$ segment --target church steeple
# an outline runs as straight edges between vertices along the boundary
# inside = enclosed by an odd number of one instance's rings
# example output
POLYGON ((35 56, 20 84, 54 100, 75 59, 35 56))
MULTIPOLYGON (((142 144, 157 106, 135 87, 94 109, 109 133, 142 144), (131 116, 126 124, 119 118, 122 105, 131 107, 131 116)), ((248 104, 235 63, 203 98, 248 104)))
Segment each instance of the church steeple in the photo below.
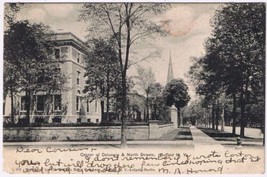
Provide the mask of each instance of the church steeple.
POLYGON ((168 68, 167 83, 168 83, 173 79, 174 79, 173 73, 172 60, 171 56, 171 52, 168 54, 170 55, 168 68))

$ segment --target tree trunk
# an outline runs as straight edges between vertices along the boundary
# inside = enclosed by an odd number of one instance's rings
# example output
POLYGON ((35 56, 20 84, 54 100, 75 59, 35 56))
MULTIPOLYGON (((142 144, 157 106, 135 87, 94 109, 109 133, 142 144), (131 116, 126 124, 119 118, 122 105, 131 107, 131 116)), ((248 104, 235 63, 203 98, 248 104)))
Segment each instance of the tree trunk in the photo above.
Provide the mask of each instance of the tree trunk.
MULTIPOLYGON (((107 91, 107 96, 106 94, 107 99, 106 106, 106 121, 109 122, 110 122, 109 113, 109 108, 110 110, 109 106, 110 107, 109 99, 110 101, 109 95, 109 91, 107 91)), ((109 90, 109 89, 108 88, 108 90, 109 90)))
POLYGON ((121 109, 122 113, 121 118, 122 125, 121 126, 121 148, 127 148, 126 128, 126 109, 127 103, 126 105, 127 99, 127 91, 126 80, 126 76, 123 72, 122 77, 122 100, 121 109))
POLYGON ((212 120, 211 112, 210 108, 207 109, 208 121, 208 128, 212 128, 212 121, 211 118, 212 120))
POLYGON ((242 139, 244 136, 245 131, 244 133, 245 125, 245 106, 243 89, 241 90, 240 101, 241 116, 240 121, 240 135, 242 139))
POLYGON ((150 121, 149 120, 149 104, 148 95, 148 91, 146 91, 146 122, 150 121))
POLYGON ((111 66, 107 66, 109 67, 107 71, 107 85, 106 100, 107 98, 106 107, 106 121, 109 122, 110 122, 109 113, 109 101, 110 97, 109 99, 110 85, 110 69, 109 71, 110 67, 111 66))
POLYGON ((224 131, 225 121, 224 117, 225 115, 225 110, 224 103, 222 107, 221 121, 221 131, 224 131))
POLYGON ((247 120, 245 114, 245 110, 246 104, 249 100, 248 92, 249 82, 250 73, 248 69, 246 73, 245 87, 245 91, 243 87, 241 89, 240 101, 241 111, 241 121, 240 132, 240 136, 243 137, 245 136, 245 129, 247 122, 247 120))
MULTIPOLYGON (((130 18, 129 11, 131 11, 131 8, 132 4, 127 4, 127 3, 125 4, 126 8, 126 18, 125 18, 127 33, 126 42, 125 61, 124 66, 122 60, 121 45, 121 41, 118 42, 119 46, 120 61, 122 80, 122 104, 121 106, 122 110, 122 115, 121 122, 122 120, 121 137, 121 148, 127 148, 126 127, 126 109, 127 103, 126 105, 127 99, 127 92, 126 75, 128 67, 129 57, 130 48, 131 44, 131 33, 130 18), (130 7, 128 10, 128 5, 130 5, 130 7)), ((120 29, 121 31, 121 28, 120 29)))
POLYGON ((236 93, 233 93, 233 103, 232 118, 232 134, 235 135, 236 133, 236 118, 237 114, 236 109, 236 93))
POLYGON ((13 88, 14 87, 10 86, 10 90, 11 100, 11 121, 13 125, 15 123, 14 116, 14 99, 13 88))
POLYGON ((100 101, 101 113, 101 122, 106 122, 105 118, 103 117, 105 117, 104 114, 104 101, 102 100, 100 101))
POLYGON ((218 130, 219 121, 220 117, 220 111, 219 104, 219 100, 217 100, 216 111, 216 128, 214 129, 218 130))
POLYGON ((215 129, 215 104, 213 101, 212 106, 212 129, 215 129))

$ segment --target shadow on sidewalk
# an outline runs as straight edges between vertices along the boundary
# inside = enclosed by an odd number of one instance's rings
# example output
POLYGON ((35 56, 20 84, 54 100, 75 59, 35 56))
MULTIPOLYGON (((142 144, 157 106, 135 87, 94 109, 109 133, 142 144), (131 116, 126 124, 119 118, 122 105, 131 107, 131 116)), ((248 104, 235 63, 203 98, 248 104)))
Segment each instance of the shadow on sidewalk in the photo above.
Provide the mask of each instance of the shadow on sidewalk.
POLYGON ((178 128, 172 131, 167 134, 163 135, 159 140, 170 141, 185 140, 193 140, 191 132, 189 127, 181 127, 179 128, 178 128))

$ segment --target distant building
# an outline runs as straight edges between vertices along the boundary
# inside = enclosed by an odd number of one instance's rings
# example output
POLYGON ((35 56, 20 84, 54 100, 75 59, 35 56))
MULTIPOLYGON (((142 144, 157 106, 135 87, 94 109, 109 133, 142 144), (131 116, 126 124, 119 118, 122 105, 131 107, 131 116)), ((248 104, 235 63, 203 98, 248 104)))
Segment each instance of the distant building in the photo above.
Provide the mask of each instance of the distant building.
POLYGON ((168 69, 167 76, 167 85, 173 78, 174 80, 173 71, 172 60, 171 56, 171 52, 170 52, 168 69))
POLYGON ((137 91, 131 91, 133 92, 129 92, 127 98, 128 96, 129 104, 129 109, 128 107, 129 113, 129 120, 132 121, 137 122, 141 122, 146 121, 146 110, 145 101, 145 97, 137 93, 137 91))
MULTIPOLYGON (((172 61, 171 52, 170 52, 168 68, 167 77, 167 81, 166 85, 171 82, 171 80, 175 79, 174 78, 173 71, 172 61)), ((175 127, 177 128, 182 125, 182 117, 181 115, 179 120, 177 116, 171 116, 170 114, 171 119, 171 122, 173 122, 175 127)), ((171 115, 173 111, 174 112, 175 112, 176 115, 177 111, 177 110, 174 105, 170 108, 170 113, 171 115)))

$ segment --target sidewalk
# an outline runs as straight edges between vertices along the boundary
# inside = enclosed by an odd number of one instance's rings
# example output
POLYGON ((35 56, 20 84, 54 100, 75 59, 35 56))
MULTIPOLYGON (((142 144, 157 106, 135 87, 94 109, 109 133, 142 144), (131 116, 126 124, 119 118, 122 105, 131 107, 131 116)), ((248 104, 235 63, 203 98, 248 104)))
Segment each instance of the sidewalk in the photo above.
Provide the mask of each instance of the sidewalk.
POLYGON ((217 141, 212 138, 194 126, 191 126, 190 129, 192 134, 193 140, 193 142, 195 149, 200 149, 207 150, 211 148, 211 147, 213 148, 220 149, 224 149, 224 146, 221 145, 220 142, 217 141))
POLYGON ((168 141, 176 141, 185 140, 189 141, 191 140, 192 142, 193 138, 192 140, 192 135, 190 129, 187 127, 182 127, 178 128, 166 134, 159 138, 159 140, 168 141))

